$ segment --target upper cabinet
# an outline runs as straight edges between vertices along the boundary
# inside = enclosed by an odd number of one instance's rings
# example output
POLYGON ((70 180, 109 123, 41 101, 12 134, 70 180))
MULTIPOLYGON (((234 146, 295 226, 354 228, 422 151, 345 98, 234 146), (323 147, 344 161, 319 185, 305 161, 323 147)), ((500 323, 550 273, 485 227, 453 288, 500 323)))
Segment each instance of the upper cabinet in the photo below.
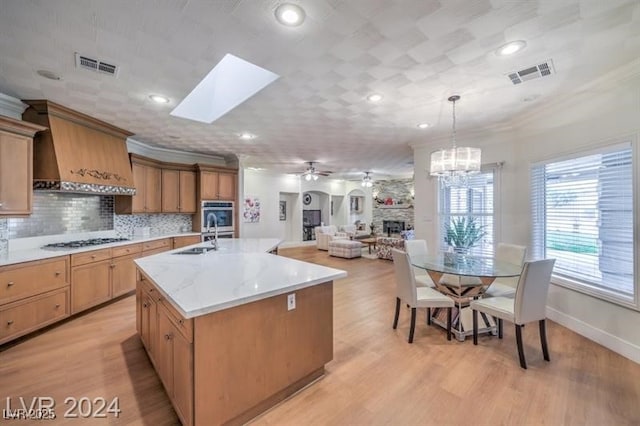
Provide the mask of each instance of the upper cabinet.
POLYGON ((203 169, 203 167, 199 165, 200 171, 200 191, 199 195, 201 200, 224 200, 231 201, 236 200, 236 192, 237 171, 233 170, 217 171, 203 169))
POLYGON ((115 196, 115 210, 117 214, 146 213, 161 213, 161 170, 155 163, 144 158, 131 154, 131 166, 133 174, 133 179, 136 190, 136 194, 132 196, 115 196))
POLYGON ((162 212, 167 213, 196 213, 196 172, 185 170, 162 169, 162 212))
POLYGON ((33 138, 36 133, 46 129, 45 127, 13 119, 8 117, 0 116, 0 215, 22 216, 30 214, 32 207, 32 198, 33 176, 32 168, 33 150, 33 138))

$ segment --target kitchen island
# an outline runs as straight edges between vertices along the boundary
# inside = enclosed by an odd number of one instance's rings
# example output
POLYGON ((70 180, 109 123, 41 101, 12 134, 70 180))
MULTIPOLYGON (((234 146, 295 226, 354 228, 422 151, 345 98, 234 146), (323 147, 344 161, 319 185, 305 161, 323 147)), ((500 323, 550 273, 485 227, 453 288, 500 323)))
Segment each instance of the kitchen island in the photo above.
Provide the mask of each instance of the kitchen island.
MULTIPOLYGON (((146 350, 183 424, 208 425, 229 423, 241 424, 269 408, 324 374, 324 365, 333 358, 333 280, 347 276, 344 271, 270 254, 278 246, 278 239, 220 239, 218 250, 197 254, 179 254, 184 248, 136 260, 140 278, 137 287, 137 328, 146 350)), ((208 247, 209 242, 188 247, 208 247)))

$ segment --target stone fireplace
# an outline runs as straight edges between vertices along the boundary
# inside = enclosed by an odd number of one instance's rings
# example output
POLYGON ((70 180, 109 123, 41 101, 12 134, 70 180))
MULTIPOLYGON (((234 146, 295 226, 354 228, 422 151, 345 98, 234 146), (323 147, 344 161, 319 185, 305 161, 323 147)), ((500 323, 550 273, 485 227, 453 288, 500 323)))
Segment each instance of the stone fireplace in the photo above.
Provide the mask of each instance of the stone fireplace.
POLYGON ((383 233, 388 235, 393 234, 397 234, 406 229, 406 222, 402 220, 383 220, 383 233))
POLYGON ((375 227, 375 231, 378 235, 399 234, 402 230, 414 229, 414 214, 412 190, 413 190, 413 179, 395 179, 393 180, 379 180, 374 183, 373 190, 374 199, 373 206, 372 219, 375 227))

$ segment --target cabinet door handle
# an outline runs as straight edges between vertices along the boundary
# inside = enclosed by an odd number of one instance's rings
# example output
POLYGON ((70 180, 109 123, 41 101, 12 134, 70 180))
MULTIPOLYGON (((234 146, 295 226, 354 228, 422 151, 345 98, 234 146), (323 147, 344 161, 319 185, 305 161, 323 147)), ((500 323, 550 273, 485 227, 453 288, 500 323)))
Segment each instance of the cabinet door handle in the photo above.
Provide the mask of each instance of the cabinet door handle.
POLYGON ((55 271, 55 276, 58 276, 62 273, 60 271, 55 271))
POLYGON ((60 304, 56 304, 55 307, 57 310, 60 306, 60 304))
POLYGON ((91 255, 91 258, 94 259, 96 258, 96 255, 91 255))
POLYGON ((143 303, 142 305, 145 309, 146 308, 149 306, 147 303, 143 303))
POLYGON ((184 321, 185 320, 181 319, 179 321, 178 319, 178 323, 181 325, 184 325, 184 321))
POLYGON ((114 268, 117 266, 115 264, 111 264, 110 267, 110 268, 114 268))
POLYGON ((164 338, 166 339, 164 340, 168 340, 167 341, 172 339, 173 337, 173 336, 170 332, 169 334, 165 334, 164 338))
POLYGON ((7 287, 11 287, 15 284, 14 283, 13 281, 9 281, 7 284, 7 287))
POLYGON ((12 325, 14 322, 13 320, 8 320, 7 323, 8 326, 12 325))

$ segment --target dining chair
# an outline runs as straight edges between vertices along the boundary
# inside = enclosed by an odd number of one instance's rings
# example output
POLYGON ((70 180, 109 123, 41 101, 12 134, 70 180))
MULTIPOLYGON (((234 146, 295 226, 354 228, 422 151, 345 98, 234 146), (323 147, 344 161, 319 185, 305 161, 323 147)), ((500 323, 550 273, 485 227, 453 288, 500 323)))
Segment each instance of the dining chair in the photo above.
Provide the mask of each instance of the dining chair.
MULTIPOLYGON (((405 240, 405 251, 411 258, 415 258, 420 256, 424 256, 428 255, 428 249, 426 240, 405 240)), ((416 284, 418 286, 436 287, 433 281, 426 271, 426 270, 413 266, 412 270, 413 268, 416 284)))
POLYGON ((477 346, 478 324, 478 311, 498 318, 498 337, 502 339, 502 321, 505 320, 514 323, 520 364, 523 369, 527 368, 524 354, 521 328, 528 322, 539 321, 540 338, 544 359, 550 362, 546 336, 546 305, 548 290, 555 259, 546 259, 532 262, 525 262, 516 289, 515 298, 501 297, 487 298, 473 301, 469 304, 473 312, 473 343, 477 346))
POLYGON ((427 308, 427 321, 430 325, 430 308, 447 308, 447 340, 451 340, 452 307, 454 307, 454 303, 452 299, 432 288, 423 286, 417 287, 409 256, 406 252, 395 249, 392 249, 392 253, 396 282, 396 305, 393 329, 397 328, 401 303, 404 302, 411 308, 411 321, 408 342, 412 344, 414 335, 417 308, 427 308))
MULTIPOLYGON (((524 246, 506 243, 499 243, 496 250, 495 259, 499 261, 516 265, 521 267, 523 266, 527 248, 524 246)), ((513 298, 515 295, 516 289, 518 282, 518 277, 502 277, 494 280, 485 293, 485 297, 506 297, 513 298)))

